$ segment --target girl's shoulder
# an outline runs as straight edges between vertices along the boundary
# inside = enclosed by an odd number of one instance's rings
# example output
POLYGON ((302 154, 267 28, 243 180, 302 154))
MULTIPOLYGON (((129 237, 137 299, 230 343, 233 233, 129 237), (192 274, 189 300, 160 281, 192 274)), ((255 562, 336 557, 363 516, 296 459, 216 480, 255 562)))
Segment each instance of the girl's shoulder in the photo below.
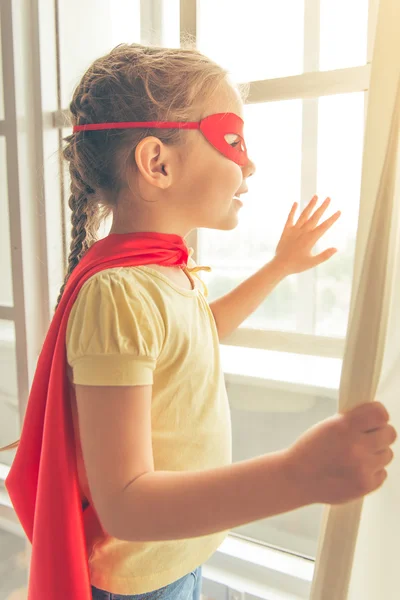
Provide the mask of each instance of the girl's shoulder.
POLYGON ((82 287, 75 301, 68 319, 66 338, 68 363, 72 365, 83 356, 119 356, 125 354, 146 357, 153 361, 158 356, 165 337, 165 325, 162 313, 157 304, 146 291, 133 269, 124 267, 103 270, 90 277, 82 287))
POLYGON ((91 276, 82 287, 78 295, 78 299, 84 297, 87 299, 92 296, 117 297, 120 299, 124 298, 128 302, 135 302, 144 301, 151 296, 151 290, 148 284, 148 275, 142 270, 140 266, 136 267, 116 267, 105 269, 91 276))
POLYGON ((116 267, 103 270, 91 276, 84 284, 79 292, 71 311, 70 321, 74 320, 78 313, 85 314, 93 312, 100 318, 104 319, 112 315, 116 318, 128 319, 132 317, 132 313, 143 316, 151 313, 153 319, 158 319, 156 300, 149 291, 145 276, 135 267, 116 267))

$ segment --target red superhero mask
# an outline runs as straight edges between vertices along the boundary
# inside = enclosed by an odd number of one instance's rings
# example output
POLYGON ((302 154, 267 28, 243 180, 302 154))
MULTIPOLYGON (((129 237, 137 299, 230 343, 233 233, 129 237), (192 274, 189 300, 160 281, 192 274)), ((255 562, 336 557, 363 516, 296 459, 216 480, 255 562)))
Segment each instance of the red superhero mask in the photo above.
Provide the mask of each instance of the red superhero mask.
POLYGON ((198 122, 164 122, 160 121, 146 122, 126 122, 104 123, 77 125, 73 126, 73 132, 96 130, 136 128, 167 128, 190 129, 199 129, 207 140, 222 154, 234 162, 241 166, 247 165, 248 159, 247 152, 243 132, 244 122, 239 116, 234 113, 218 113, 206 117, 198 122), (226 139, 226 135, 237 135, 240 139, 229 143, 226 139))

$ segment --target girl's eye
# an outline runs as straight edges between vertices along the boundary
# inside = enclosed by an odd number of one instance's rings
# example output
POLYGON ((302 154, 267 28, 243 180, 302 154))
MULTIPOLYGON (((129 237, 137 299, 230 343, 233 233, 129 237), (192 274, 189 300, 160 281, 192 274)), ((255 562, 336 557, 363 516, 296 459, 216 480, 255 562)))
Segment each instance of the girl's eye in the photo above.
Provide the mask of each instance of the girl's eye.
POLYGON ((241 137, 237 134, 226 134, 225 137, 226 142, 232 147, 236 147, 240 145, 241 145, 241 150, 244 151, 244 148, 241 137))
POLYGON ((230 144, 231 146, 235 148, 235 147, 240 146, 238 149, 243 152, 245 151, 245 148, 243 143, 241 139, 240 139, 235 142, 230 144))

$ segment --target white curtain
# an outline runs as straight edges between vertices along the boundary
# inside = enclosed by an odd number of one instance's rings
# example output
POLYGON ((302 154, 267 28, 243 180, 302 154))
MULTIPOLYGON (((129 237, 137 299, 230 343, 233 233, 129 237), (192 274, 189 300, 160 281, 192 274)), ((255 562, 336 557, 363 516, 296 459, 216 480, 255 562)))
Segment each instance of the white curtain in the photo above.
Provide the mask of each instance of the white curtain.
MULTIPOLYGON (((393 424, 400 433, 400 85, 400 0, 381 0, 379 10, 372 65, 364 150, 360 214, 349 325, 339 396, 339 411, 348 410, 361 403, 379 400, 387 407, 393 424)), ((389 476, 382 488, 360 501, 326 509, 324 516, 310 600, 400 600, 400 556, 398 551, 400 540, 400 462, 396 457, 388 469, 389 476)), ((399 448, 397 441, 394 447, 395 456, 399 448)))

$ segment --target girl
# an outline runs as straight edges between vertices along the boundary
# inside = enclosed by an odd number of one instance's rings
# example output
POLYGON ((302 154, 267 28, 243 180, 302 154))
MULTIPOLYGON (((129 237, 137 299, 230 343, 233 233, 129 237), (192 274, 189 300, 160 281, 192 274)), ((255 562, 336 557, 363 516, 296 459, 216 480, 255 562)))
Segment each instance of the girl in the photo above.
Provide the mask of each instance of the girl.
POLYGON ((231 528, 317 502, 336 504, 358 498, 380 487, 387 476, 385 468, 394 457, 390 446, 397 437, 384 407, 376 401, 320 423, 284 450, 231 465, 231 420, 219 355, 219 341, 233 331, 286 275, 306 270, 332 257, 334 248, 312 257, 311 248, 338 218, 339 212, 317 226, 330 200, 314 211, 318 199, 314 197, 295 224, 293 205, 273 260, 228 295, 208 305, 195 265, 183 238, 198 227, 228 230, 235 228, 248 178, 256 172, 243 139, 243 97, 222 68, 196 50, 147 47, 135 44, 120 46, 90 66, 76 90, 70 107, 74 129, 64 153, 71 175, 72 242, 66 284, 42 350, 25 417, 21 441, 6 486, 32 546, 29 599, 120 600, 124 599, 199 600, 201 585, 201 566, 218 548, 231 528), (99 224, 112 213, 111 234, 96 243, 99 224))

